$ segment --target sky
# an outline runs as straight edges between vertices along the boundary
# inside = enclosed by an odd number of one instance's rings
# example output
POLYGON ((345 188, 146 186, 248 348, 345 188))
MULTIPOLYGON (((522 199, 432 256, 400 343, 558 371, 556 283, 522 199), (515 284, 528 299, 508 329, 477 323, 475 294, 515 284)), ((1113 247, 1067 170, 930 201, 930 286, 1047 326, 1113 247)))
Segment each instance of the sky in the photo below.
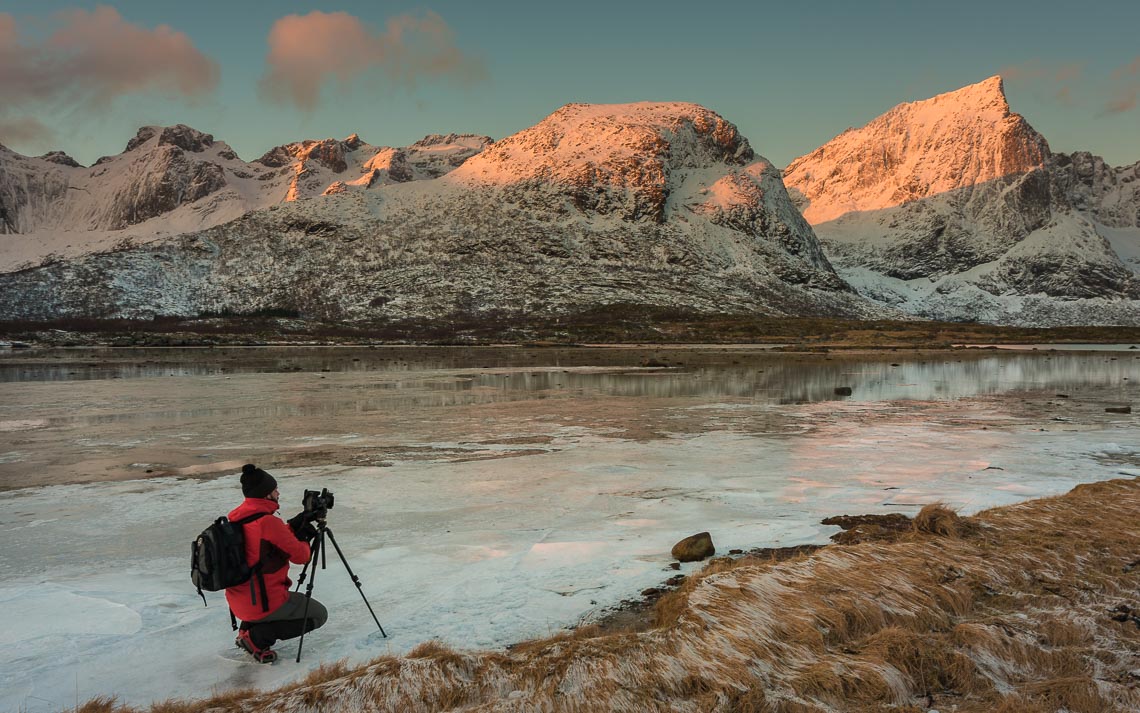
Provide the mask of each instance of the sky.
POLYGON ((1140 161, 1140 3, 1130 0, 1090 2, 963 0, 954 3, 722 1, 716 4, 583 0, 574 2, 346 0, 335 5, 279 0, 272 3, 206 0, 178 4, 150 0, 89 3, 48 0, 5 0, 0 9, 0 143, 29 156, 62 149, 86 165, 103 155, 120 153, 140 125, 185 123, 228 143, 247 161, 284 142, 358 134, 372 145, 406 146, 431 133, 477 133, 498 139, 533 125, 568 102, 688 101, 705 105, 736 125, 758 153, 781 167, 853 126, 861 126, 899 103, 920 100, 1001 74, 1012 109, 1044 135, 1054 151, 1090 150, 1118 167, 1140 161))

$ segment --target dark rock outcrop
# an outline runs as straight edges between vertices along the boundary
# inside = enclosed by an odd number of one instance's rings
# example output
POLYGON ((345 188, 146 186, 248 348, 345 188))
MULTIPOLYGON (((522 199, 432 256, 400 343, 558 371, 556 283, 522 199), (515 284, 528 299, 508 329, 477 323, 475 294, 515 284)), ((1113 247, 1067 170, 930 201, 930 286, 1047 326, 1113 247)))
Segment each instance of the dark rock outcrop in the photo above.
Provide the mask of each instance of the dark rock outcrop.
POLYGON ((59 165, 75 168, 82 168, 80 164, 63 151, 52 151, 40 156, 42 160, 59 165))
POLYGON ((671 550, 671 555, 676 559, 682 562, 699 561, 715 554, 715 547, 709 532, 703 532, 685 538, 675 544, 671 550))
POLYGON ((821 524, 841 527, 843 531, 833 535, 829 538, 838 544, 854 544, 873 541, 892 541, 913 529, 913 521, 904 514, 892 513, 880 515, 860 515, 856 516, 846 515, 830 517, 821 520, 821 524))

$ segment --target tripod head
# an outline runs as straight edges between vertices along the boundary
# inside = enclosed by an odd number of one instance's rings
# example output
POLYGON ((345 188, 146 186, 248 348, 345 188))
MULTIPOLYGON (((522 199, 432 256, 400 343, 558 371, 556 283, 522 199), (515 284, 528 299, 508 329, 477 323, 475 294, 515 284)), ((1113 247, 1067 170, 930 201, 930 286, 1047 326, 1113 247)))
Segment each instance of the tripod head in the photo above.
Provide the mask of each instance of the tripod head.
POLYGON ((325 488, 320 491, 310 490, 305 490, 303 495, 302 502, 303 508, 306 513, 310 513, 319 514, 322 518, 326 512, 334 507, 335 501, 334 493, 325 488))

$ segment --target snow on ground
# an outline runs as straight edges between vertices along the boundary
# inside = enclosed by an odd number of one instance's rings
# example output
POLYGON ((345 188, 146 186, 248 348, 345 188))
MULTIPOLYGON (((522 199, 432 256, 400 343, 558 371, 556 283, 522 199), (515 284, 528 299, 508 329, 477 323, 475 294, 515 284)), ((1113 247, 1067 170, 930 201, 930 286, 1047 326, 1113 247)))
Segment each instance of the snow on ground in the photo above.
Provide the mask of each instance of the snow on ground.
POLYGON ((914 512, 924 503, 940 500, 968 511, 1066 491, 1078 483, 1136 473, 1101 456, 1140 451, 1140 432, 1127 416, 1080 428, 1015 422, 983 401, 963 400, 939 412, 952 418, 924 418, 903 402, 825 402, 792 406, 756 402, 697 406, 740 412, 780 409, 803 428, 756 434, 714 430, 640 442, 607 437, 586 429, 554 425, 559 450, 513 458, 465 462, 402 461, 385 468, 310 467, 276 470, 287 517, 296 512, 303 489, 327 487, 337 494, 330 525, 389 637, 381 638, 349 576, 334 556, 318 574, 314 595, 332 611, 328 626, 307 636, 301 665, 294 663, 296 641, 279 645, 282 660, 272 666, 257 665, 234 648, 223 597, 213 593, 204 609, 187 578, 188 545, 199 530, 240 500, 236 479, 164 479, 23 489, 7 492, 0 520, 4 544, 0 568, 0 601, 10 620, 0 631, 4 656, 0 710, 55 711, 100 694, 138 705, 171 697, 195 697, 242 686, 270 687, 298 678, 324 661, 362 662, 384 653, 400 654, 433 637, 456 647, 498 647, 530 637, 542 637, 606 609, 669 577, 670 546, 683 536, 710 529, 718 550, 824 542, 835 529, 817 524, 825 516, 843 513, 914 512))

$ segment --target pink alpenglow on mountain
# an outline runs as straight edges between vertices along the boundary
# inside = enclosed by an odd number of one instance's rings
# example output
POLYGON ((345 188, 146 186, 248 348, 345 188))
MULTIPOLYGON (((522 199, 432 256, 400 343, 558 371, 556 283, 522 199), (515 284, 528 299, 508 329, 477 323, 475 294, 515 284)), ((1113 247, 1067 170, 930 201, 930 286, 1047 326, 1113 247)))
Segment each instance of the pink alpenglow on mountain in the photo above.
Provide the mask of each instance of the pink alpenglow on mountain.
POLYGON ((1115 169, 1089 153, 1052 154, 1044 138, 1008 107, 999 76, 980 83, 923 101, 899 105, 860 129, 851 129, 786 167, 784 178, 790 194, 811 224, 836 271, 865 297, 919 316, 950 321, 967 320, 1034 326, 1069 324, 1140 324, 1140 164, 1115 169))
POLYGON ((750 146, 733 125, 714 112, 693 103, 641 103, 599 105, 567 104, 534 126, 503 139, 450 174, 448 181, 499 186, 537 182, 568 189, 578 207, 606 213, 617 209, 630 218, 649 217, 659 222, 665 219, 665 202, 672 189, 671 173, 715 162, 743 166, 755 158, 750 146), (627 192, 631 201, 617 207, 612 199, 614 192, 627 192))
POLYGON ((994 76, 982 82, 926 100, 901 104, 862 128, 849 130, 807 155, 794 160, 784 171, 784 182, 799 203, 805 218, 813 225, 827 222, 850 212, 880 210, 914 200, 1005 177, 1021 175, 1044 165, 1050 155, 1048 144, 1019 114, 1012 113, 1005 97, 1001 77, 994 76))

